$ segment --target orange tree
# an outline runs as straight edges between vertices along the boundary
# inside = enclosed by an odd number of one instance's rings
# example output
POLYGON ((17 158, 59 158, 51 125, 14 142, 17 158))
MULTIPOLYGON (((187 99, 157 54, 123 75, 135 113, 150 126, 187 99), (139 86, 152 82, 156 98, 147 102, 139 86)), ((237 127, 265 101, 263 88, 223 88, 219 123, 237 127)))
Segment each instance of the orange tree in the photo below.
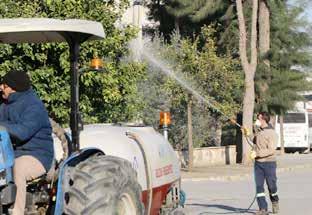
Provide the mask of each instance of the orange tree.
MULTIPOLYGON (((128 42, 136 36, 136 31, 133 27, 126 26, 122 29, 118 29, 115 24, 120 18, 124 11, 128 6, 128 0, 121 0, 118 5, 111 1, 93 0, 79 0, 75 1, 65 0, 4 0, 0 2, 0 18, 37 17, 64 19, 84 19, 102 22, 107 37, 103 40, 85 43, 81 46, 80 67, 87 67, 92 56, 106 57, 111 59, 105 66, 106 74, 87 73, 81 76, 80 85, 81 98, 80 109, 83 114, 83 118, 85 123, 100 122, 105 122, 128 121, 136 118, 142 102, 138 99, 136 85, 137 81, 144 77, 144 66, 138 63, 121 61, 121 57, 128 54, 128 42)), ((68 59, 69 51, 66 43, 56 44, 50 43, 48 44, 33 44, 1 45, 0 52, 0 70, 2 75, 7 71, 11 69, 25 70, 30 74, 34 87, 46 105, 51 117, 55 118, 60 123, 67 124, 69 120, 70 92, 70 76, 69 72, 70 68, 68 59)))

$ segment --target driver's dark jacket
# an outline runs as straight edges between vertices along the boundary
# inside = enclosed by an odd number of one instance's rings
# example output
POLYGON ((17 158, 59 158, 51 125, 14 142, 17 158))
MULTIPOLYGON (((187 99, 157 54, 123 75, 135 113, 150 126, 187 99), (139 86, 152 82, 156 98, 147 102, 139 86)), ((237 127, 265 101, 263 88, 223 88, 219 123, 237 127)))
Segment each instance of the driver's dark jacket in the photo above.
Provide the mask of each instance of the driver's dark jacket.
POLYGON ((52 130, 47 111, 43 103, 32 89, 22 92, 15 92, 10 94, 6 102, 1 104, 0 109, 0 125, 4 126, 10 134, 13 145, 15 149, 15 157, 19 157, 25 155, 29 155, 34 157, 39 160, 47 171, 48 171, 51 166, 53 160, 54 154, 52 134, 52 130))

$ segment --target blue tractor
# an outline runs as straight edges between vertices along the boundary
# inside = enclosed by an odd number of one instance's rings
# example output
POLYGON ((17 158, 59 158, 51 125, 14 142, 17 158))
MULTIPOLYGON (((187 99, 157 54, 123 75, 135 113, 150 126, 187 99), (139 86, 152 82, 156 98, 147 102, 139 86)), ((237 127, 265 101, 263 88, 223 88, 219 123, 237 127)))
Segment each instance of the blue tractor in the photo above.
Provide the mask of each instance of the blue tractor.
MULTIPOLYGON (((90 156, 94 154, 101 153, 97 150, 87 150, 78 152, 79 146, 79 135, 82 123, 81 122, 78 108, 79 100, 78 66, 79 48, 80 44, 88 40, 102 39, 104 36, 104 31, 101 23, 83 20, 74 20, 36 19, 29 19, 19 18, 15 19, 1 19, 0 26, 0 43, 14 44, 19 43, 35 43, 58 42, 67 42, 70 49, 71 77, 71 109, 70 120, 71 136, 66 139, 66 152, 68 152, 65 158, 62 162, 57 164, 63 167, 57 167, 55 162, 49 173, 42 177, 28 183, 26 201, 26 214, 63 214, 63 201, 56 202, 56 195, 60 196, 62 194, 62 189, 57 189, 57 186, 63 187, 58 173, 72 162, 79 157, 79 162, 83 161, 83 157, 90 156)), ((14 153, 9 134, 4 128, 0 128, 0 214, 10 214, 10 208, 14 202, 16 193, 13 177, 14 153)), ((64 137, 65 133, 59 130, 57 135, 64 137)))
MULTIPOLYGON (((45 175, 28 183, 26 201, 26 215, 58 214, 79 215, 91 215, 118 214, 122 215, 151 214, 168 214, 180 204, 180 173, 179 162, 170 144, 159 134, 151 128, 129 127, 118 127, 102 125, 87 126, 81 134, 83 127, 79 110, 79 74, 78 61, 80 44, 89 40, 104 39, 104 31, 102 25, 96 22, 83 20, 61 20, 42 18, 0 19, 0 43, 14 44, 23 43, 68 42, 70 53, 71 85, 71 98, 70 129, 66 132, 58 126, 55 122, 51 121, 55 136, 60 138, 64 156, 60 159, 56 159, 50 171, 45 175), (80 138, 87 141, 81 142, 80 138)), ((10 137, 5 128, 0 128, 0 214, 9 214, 15 199, 16 188, 14 184, 12 169, 14 164, 14 152, 10 141, 10 137)))
POLYGON ((13 173, 14 157, 14 153, 9 134, 8 133, 4 127, 0 127, 0 193, 1 191, 0 200, 1 204, 0 211, 1 215, 3 212, 2 205, 9 205, 15 200, 16 188, 16 187, 13 180, 13 173))

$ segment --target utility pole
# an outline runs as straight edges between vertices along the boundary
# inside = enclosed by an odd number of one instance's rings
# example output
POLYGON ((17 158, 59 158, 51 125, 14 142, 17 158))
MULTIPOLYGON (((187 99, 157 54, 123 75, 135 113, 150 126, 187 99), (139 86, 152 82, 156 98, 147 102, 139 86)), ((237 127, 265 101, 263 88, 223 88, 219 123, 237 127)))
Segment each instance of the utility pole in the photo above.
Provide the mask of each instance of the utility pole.
POLYGON ((133 46, 132 50, 135 60, 140 61, 141 59, 141 53, 143 46, 143 35, 142 28, 144 15, 143 12, 143 0, 134 0, 132 4, 132 24, 139 29, 137 36, 132 42, 132 46, 133 46))
POLYGON ((187 116, 188 138, 188 170, 191 171, 193 167, 193 139, 192 122, 192 96, 190 95, 188 96, 187 111, 187 116))

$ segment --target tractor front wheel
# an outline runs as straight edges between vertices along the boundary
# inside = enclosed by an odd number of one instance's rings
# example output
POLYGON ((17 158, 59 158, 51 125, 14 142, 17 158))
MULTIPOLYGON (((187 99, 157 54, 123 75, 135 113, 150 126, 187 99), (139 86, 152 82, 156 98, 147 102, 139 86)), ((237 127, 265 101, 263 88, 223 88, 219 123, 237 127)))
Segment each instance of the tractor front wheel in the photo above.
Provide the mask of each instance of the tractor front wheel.
POLYGON ((68 185, 64 195, 65 199, 64 208, 64 213, 70 215, 101 215, 105 214, 128 215, 138 215, 143 214, 143 205, 141 201, 141 188, 137 181, 137 176, 135 171, 129 162, 121 158, 110 156, 100 155, 91 157, 77 165, 70 171, 68 185))

